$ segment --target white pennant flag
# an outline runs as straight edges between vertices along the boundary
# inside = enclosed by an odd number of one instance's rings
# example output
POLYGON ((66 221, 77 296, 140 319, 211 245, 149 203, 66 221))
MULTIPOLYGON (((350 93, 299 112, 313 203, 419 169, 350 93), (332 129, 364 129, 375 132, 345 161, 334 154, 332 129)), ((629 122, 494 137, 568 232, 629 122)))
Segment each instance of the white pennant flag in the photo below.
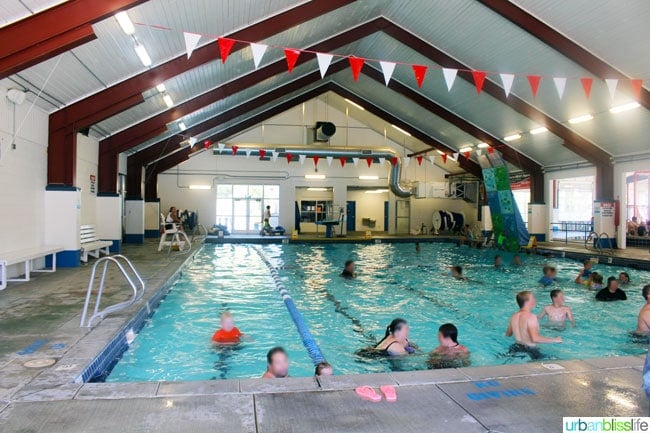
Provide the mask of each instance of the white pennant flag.
POLYGON ((392 62, 382 61, 380 61, 380 65, 383 73, 386 86, 388 85, 394 71, 396 64, 392 62))
POLYGON ((332 166, 331 165, 333 161, 333 157, 331 156, 327 156, 326 159, 328 166, 332 166))
POLYGON ((410 162, 411 158, 409 157, 405 157, 404 156, 403 161, 405 167, 409 167, 410 162))
POLYGON ((459 153, 457 152, 452 154, 452 159, 457 161, 459 156, 459 153))
POLYGON ((323 53, 317 53, 317 58, 321 75, 323 79, 328 69, 333 57, 332 55, 323 53))
POLYGON ((618 79, 605 79, 605 81, 607 85, 609 93, 611 98, 614 99, 616 92, 618 81, 618 79))
POLYGON ((502 73, 500 75, 503 85, 506 97, 508 97, 510 93, 513 84, 514 78, 514 74, 510 74, 502 73))
POLYGON ((554 77, 553 79, 559 98, 562 99, 566 85, 566 80, 568 80, 564 77, 554 77))
POLYGON ((306 159, 306 155, 302 154, 300 155, 299 156, 299 161, 301 165, 303 165, 306 159))
POLYGON ((476 154, 479 158, 482 154, 484 152, 480 149, 476 149, 476 154))
POLYGON ((435 156, 433 155, 428 155, 428 158, 431 164, 434 165, 435 156))
POLYGON ((254 43, 251 43, 250 46, 252 52, 254 63, 256 69, 258 68, 264 54, 267 49, 267 45, 254 43))
POLYGON ((186 48, 187 58, 189 59, 190 58, 192 53, 197 46, 200 40, 201 36, 200 34, 192 33, 188 32, 184 32, 184 37, 186 48))
POLYGON ((221 154, 221 153, 224 149, 225 148, 225 144, 220 142, 218 144, 219 153, 221 154))
POLYGON ((449 91, 450 91, 454 83, 457 73, 457 69, 452 69, 444 68, 442 69, 444 77, 448 90, 449 91))
POLYGON ((279 152, 275 151, 277 150, 272 150, 272 158, 273 162, 277 161, 278 155, 279 157, 279 152))
POLYGON ((382 167, 385 163, 386 159, 383 157, 379 157, 378 159, 379 161, 379 163, 382 167))
POLYGON ((253 149, 247 149, 245 150, 246 158, 248 159, 250 157, 252 150, 253 149))
POLYGON ((353 157, 352 160, 355 167, 357 167, 358 163, 359 163, 359 158, 357 157, 353 157))

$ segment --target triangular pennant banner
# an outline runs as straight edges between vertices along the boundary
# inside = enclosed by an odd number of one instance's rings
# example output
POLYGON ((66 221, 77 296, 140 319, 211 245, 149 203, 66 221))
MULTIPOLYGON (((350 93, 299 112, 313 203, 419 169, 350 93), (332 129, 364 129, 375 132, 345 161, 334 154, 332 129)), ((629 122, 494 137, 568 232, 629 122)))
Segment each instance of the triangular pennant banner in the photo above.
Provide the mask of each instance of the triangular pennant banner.
POLYGON ((477 95, 481 93, 486 76, 486 72, 482 71, 472 71, 472 74, 476 88, 477 92, 477 95))
POLYGON ((643 80, 639 79, 633 79, 631 80, 630 81, 630 85, 634 96, 636 100, 640 99, 641 95, 643 80))
POLYGON ((423 156, 421 155, 417 155, 416 158, 417 161, 419 166, 421 166, 423 160, 423 156))
POLYGON ((184 37, 186 49, 187 56, 188 60, 190 58, 192 53, 197 46, 200 40, 201 36, 202 35, 194 33, 188 32, 184 32, 184 37))
POLYGON ((234 145, 231 146, 232 154, 235 155, 236 155, 239 148, 238 146, 234 145))
POLYGON ((321 76, 323 79, 326 74, 333 57, 332 55, 323 53, 317 53, 317 59, 321 76))
POLYGON ((584 92, 588 100, 590 98, 590 94, 593 82, 593 78, 585 77, 580 79, 584 92))
POLYGON ((235 43, 235 40, 227 38, 218 38, 218 43, 220 51, 220 55, 222 62, 224 65, 235 43))
POLYGON ((303 165, 305 161, 306 157, 306 155, 302 154, 300 154, 299 157, 299 161, 301 165, 303 165))
POLYGON ((409 167, 411 158, 409 157, 405 157, 404 156, 403 161, 405 167, 409 167))
POLYGON ((470 158, 471 152, 468 151, 464 153, 464 157, 469 160, 470 158))
POLYGON ((275 151, 277 150, 272 150, 272 161, 275 162, 276 162, 279 155, 279 152, 275 151))
POLYGON ((373 162, 373 158, 369 157, 367 157, 366 160, 368 167, 372 167, 371 166, 373 162))
POLYGON ((477 149, 476 151, 476 155, 479 156, 481 156, 483 152, 481 149, 477 149))
POLYGON ((292 160, 293 156, 294 155, 290 153, 286 153, 285 156, 285 157, 287 161, 287 163, 290 163, 292 160))
POLYGON ((253 149, 247 149, 245 150, 246 158, 249 158, 251 154, 252 150, 253 149))
MULTIPOLYGON (((212 143, 210 140, 205 140, 203 144, 204 144, 204 149, 209 149, 212 143)), ((190 145, 193 146, 193 144, 190 145)), ((194 140, 196 140, 195 138, 194 140)), ((190 141, 191 143, 191 140, 190 141)))
POLYGON ((415 78, 419 88, 421 88, 427 71, 427 66, 419 65, 412 65, 412 68, 414 72, 415 78))
POLYGON ((488 152, 489 154, 493 154, 494 152, 494 148, 492 147, 488 147, 488 152))
POLYGON ((379 161, 379 163, 382 167, 385 163, 386 159, 383 157, 379 157, 378 159, 379 161))
POLYGON ((266 150, 264 149, 259 149, 259 159, 261 160, 265 157, 266 153, 266 150))
POLYGON ((399 158, 397 157, 392 157, 391 160, 391 165, 393 166, 397 166, 398 162, 399 162, 399 158))
POLYGON ((450 91, 454 83, 457 73, 457 69, 453 69, 443 68, 442 70, 444 77, 448 90, 449 91, 450 91))
POLYGON ((441 157, 444 165, 445 163, 446 165, 447 159, 447 154, 442 154, 441 157))
POLYGON ((533 97, 536 97, 542 77, 538 75, 529 75, 528 74, 527 79, 531 88, 531 90, 533 97))
POLYGON ((344 167, 346 162, 346 157, 343 156, 339 158, 341 166, 342 167, 344 167))
POLYGON ((263 56, 266 51, 268 46, 263 44, 251 43, 250 46, 252 52, 254 63, 255 69, 257 69, 258 68, 263 56))
POLYGON ((354 157, 352 158, 353 164, 356 168, 357 167, 359 162, 359 158, 358 157, 354 157))
POLYGON ((616 90, 618 83, 618 79, 605 79, 606 85, 607 85, 610 96, 613 99, 615 96, 616 90))
POLYGON ((500 78, 501 78, 505 93, 505 96, 508 97, 510 93, 513 83, 515 75, 513 74, 502 73, 501 75, 500 73, 500 78))
POLYGON ((220 142, 218 144, 219 153, 220 153, 224 150, 225 146, 225 144, 220 142))
POLYGON ((380 61, 380 65, 384 76, 385 84, 388 85, 391 78, 396 65, 395 63, 391 62, 384 61, 380 61))
POLYGON ((364 58, 356 57, 352 56, 348 58, 349 60, 350 66, 352 71, 353 79, 355 82, 357 81, 364 64, 365 60, 364 58))
POLYGON ((327 156, 326 159, 328 166, 330 166, 330 168, 333 161, 333 157, 331 156, 327 156))
POLYGON ((295 66, 299 56, 301 53, 301 51, 293 49, 284 49, 284 51, 287 63, 288 71, 290 73, 292 72, 295 66))
POLYGON ((459 155, 459 154, 460 153, 456 152, 452 154, 452 159, 456 160, 457 162, 459 155))
POLYGON ((554 77, 553 79, 559 98, 562 99, 566 85, 567 78, 563 77, 554 77))
POLYGON ((428 155, 428 159, 431 165, 434 165, 435 163, 435 156, 433 155, 428 155))
POLYGON ((314 164, 317 168, 318 165, 318 161, 319 163, 320 156, 313 156, 313 160, 314 164))

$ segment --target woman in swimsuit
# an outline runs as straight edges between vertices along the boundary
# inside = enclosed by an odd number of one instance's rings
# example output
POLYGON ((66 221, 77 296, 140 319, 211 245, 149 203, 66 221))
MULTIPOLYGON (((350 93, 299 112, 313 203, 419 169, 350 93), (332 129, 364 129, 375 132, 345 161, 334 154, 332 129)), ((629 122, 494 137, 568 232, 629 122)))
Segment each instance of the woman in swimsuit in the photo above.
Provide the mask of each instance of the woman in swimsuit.
POLYGON ((385 336, 374 349, 382 351, 389 355, 405 355, 414 353, 418 347, 408 341, 409 327, 405 319, 396 318, 387 326, 385 336))

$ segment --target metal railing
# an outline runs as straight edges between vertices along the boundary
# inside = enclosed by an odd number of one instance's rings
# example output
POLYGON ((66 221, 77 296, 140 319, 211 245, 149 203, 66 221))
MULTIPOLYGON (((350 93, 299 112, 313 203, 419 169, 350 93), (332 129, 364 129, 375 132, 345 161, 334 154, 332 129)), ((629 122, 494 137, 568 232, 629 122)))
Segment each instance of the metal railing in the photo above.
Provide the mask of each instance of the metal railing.
POLYGON ((589 235, 592 231, 592 222, 577 222, 565 221, 563 222, 553 222, 549 225, 551 234, 550 239, 552 241, 559 242, 563 241, 567 244, 571 242, 579 243, 580 242, 586 241, 589 235))
POLYGON ((605 253, 611 255, 614 253, 612 244, 610 236, 604 232, 599 234, 593 231, 586 237, 584 245, 586 250, 594 251, 600 254, 605 253), (608 246, 606 250, 601 246, 601 240, 606 238, 608 246))
POLYGON ((116 312, 128 307, 140 299, 141 299, 145 291, 145 284, 137 271, 131 262, 124 255, 114 255, 98 259, 93 266, 80 322, 80 327, 92 327, 93 322, 98 318, 102 319, 109 314, 116 312), (122 275, 128 283, 133 292, 131 298, 125 301, 111 305, 99 311, 107 273, 110 262, 115 264, 122 275), (96 299, 94 309, 92 315, 86 321, 89 306, 95 284, 97 269, 100 264, 104 264, 96 293, 96 299))

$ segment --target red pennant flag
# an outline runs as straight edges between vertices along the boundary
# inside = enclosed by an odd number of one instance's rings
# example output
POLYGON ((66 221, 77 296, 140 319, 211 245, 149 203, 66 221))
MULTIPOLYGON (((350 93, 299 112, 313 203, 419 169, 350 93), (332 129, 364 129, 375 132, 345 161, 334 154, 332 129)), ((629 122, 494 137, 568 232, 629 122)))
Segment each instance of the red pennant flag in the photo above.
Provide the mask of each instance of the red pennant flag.
POLYGON ((447 154, 442 154, 441 157, 444 164, 446 164, 447 158, 447 154))
POLYGON ((288 163, 290 163, 293 157, 294 156, 290 153, 286 153, 285 156, 287 160, 288 163))
POLYGON ((427 66, 419 65, 412 65, 412 68, 419 88, 421 88, 427 71, 427 66))
POLYGON ((319 156, 315 156, 313 157, 314 165, 317 166, 320 158, 319 156))
POLYGON ((203 144, 204 144, 204 149, 209 149, 212 143, 210 140, 205 140, 203 144))
POLYGON ((479 94, 481 93, 482 89, 486 76, 486 72, 482 71, 472 71, 472 75, 474 80, 477 92, 479 94))
POLYGON ((634 79, 630 80, 630 83, 634 97, 638 100, 641 96, 641 92, 642 88, 643 80, 639 79, 634 79))
POLYGON ((341 157, 339 158, 341 166, 342 167, 344 167, 346 162, 346 157, 341 157))
POLYGON ((259 159, 261 160, 265 157, 266 153, 266 150, 264 149, 259 149, 259 159))
POLYGON ((368 167, 372 167, 371 166, 373 162, 373 158, 369 157, 367 157, 366 160, 368 167))
POLYGON ((470 153, 469 151, 464 153, 465 158, 469 160, 470 158, 470 153))
POLYGON ((493 154, 494 152, 494 148, 492 147, 488 147, 488 152, 489 154, 493 154))
POLYGON ((399 158, 397 157, 392 157, 391 159, 391 163, 394 167, 395 166, 398 164, 399 160, 399 158))
POLYGON ((352 56, 348 58, 352 71, 354 81, 356 82, 364 64, 365 60, 365 59, 357 57, 352 56))
POLYGON ((418 163, 418 165, 422 166, 421 165, 423 160, 423 156, 422 155, 418 155, 417 154, 416 159, 418 163))
POLYGON ((542 77, 538 75, 528 75, 527 77, 531 90, 533 97, 536 97, 541 80, 542 77))
POLYGON ((235 43, 235 40, 227 38, 218 38, 218 43, 220 51, 220 55, 222 62, 224 65, 235 43))
POLYGON ((232 150, 232 154, 235 155, 236 155, 239 148, 238 146, 234 145, 232 145, 231 150, 232 150))
POLYGON ((580 79, 584 91, 587 98, 588 99, 590 98, 590 94, 593 82, 592 78, 585 77, 580 79))
POLYGON ((296 63, 301 52, 300 50, 292 49, 284 49, 284 51, 287 63, 288 69, 288 71, 290 74, 293 70, 296 63))

